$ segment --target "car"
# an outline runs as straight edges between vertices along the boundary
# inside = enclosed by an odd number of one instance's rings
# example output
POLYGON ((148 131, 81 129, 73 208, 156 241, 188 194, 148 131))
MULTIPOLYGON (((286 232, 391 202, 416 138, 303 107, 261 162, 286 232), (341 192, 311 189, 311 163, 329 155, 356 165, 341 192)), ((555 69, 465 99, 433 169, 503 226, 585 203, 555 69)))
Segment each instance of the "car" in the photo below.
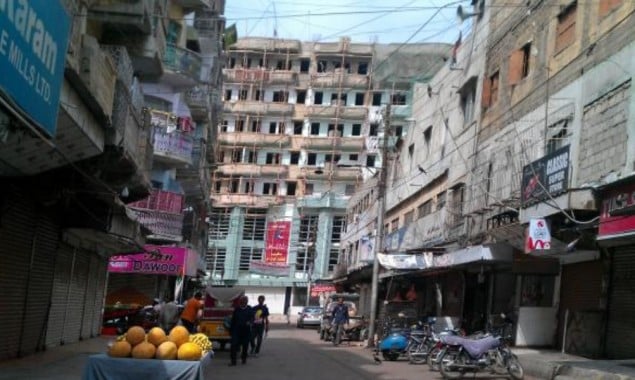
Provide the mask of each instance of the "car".
POLYGON ((301 312, 297 313, 299 314, 297 321, 297 328, 303 328, 306 326, 314 326, 318 327, 321 323, 322 307, 316 306, 308 306, 303 308, 301 312))

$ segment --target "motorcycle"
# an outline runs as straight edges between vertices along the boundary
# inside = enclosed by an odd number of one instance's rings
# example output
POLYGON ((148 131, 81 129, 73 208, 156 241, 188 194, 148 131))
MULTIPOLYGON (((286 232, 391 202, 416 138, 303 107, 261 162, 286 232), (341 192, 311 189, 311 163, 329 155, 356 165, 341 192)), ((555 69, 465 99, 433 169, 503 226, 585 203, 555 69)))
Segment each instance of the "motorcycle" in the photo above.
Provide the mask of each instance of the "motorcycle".
POLYGON ((343 324, 332 324, 329 330, 327 340, 329 340, 336 346, 340 344, 343 340, 352 341, 359 341, 365 339, 367 336, 367 323, 363 316, 360 320, 352 320, 348 328, 343 324))
MULTIPOLYGON (((421 322, 418 322, 414 325, 410 326, 410 328, 391 328, 386 336, 379 342, 378 349, 385 360, 393 361, 397 360, 400 356, 405 355, 413 362, 411 358, 411 351, 415 351, 420 347, 426 345, 426 336, 428 335, 429 325, 425 325, 421 322)), ((420 362, 418 355, 414 361, 420 362)), ((400 317, 405 318, 401 314, 400 317)))
POLYGON ((507 373, 515 380, 521 380, 524 375, 524 371, 517 357, 510 350, 507 343, 509 337, 498 334, 488 333, 478 338, 466 338, 452 335, 448 335, 441 338, 443 346, 437 360, 441 374, 446 379, 457 379, 461 377, 467 372, 481 372, 486 371, 501 374, 507 373))

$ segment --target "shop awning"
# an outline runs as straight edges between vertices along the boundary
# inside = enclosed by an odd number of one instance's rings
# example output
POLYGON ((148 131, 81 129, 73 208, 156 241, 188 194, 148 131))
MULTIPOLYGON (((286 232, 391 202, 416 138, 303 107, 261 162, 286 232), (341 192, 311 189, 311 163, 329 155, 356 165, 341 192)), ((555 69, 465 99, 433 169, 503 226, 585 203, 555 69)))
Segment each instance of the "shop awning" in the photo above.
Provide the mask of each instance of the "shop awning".
POLYGON ((434 267, 437 268, 451 267, 466 264, 478 262, 488 262, 511 263, 513 260, 513 248, 506 244, 492 244, 490 245, 485 245, 471 246, 441 255, 434 258, 434 267))
POLYGON ((176 247, 147 245, 144 246, 145 252, 123 255, 117 255, 110 258, 108 269, 109 273, 131 273, 146 274, 169 275, 184 275, 193 277, 197 275, 198 263, 198 253, 192 249, 185 247, 176 247))

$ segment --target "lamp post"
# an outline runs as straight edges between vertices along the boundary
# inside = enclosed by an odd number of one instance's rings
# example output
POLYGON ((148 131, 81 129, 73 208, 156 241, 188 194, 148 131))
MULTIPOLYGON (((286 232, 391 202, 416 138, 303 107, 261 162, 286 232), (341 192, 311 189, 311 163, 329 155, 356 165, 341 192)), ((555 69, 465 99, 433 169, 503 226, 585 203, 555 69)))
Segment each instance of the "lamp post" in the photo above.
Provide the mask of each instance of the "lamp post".
POLYGON ((383 250, 384 238, 384 216, 386 208, 386 189, 388 150, 388 140, 390 129, 390 121, 391 105, 388 103, 385 110, 384 123, 384 134, 381 148, 382 162, 378 186, 378 198, 379 208, 377 218, 377 227, 376 242, 374 251, 372 271, 371 294, 371 299, 369 325, 368 330, 369 334, 368 339, 368 347, 374 347, 375 343, 374 337, 376 329, 376 322, 378 290, 379 264, 378 255, 380 250, 383 250))

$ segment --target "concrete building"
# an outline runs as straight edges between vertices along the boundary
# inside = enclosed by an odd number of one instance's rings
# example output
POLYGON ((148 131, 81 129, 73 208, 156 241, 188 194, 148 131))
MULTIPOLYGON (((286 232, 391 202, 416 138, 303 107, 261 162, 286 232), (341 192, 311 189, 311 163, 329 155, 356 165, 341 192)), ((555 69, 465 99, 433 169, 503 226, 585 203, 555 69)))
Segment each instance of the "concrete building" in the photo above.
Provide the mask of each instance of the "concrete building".
MULTIPOLYGON (((412 96, 407 88, 399 87, 404 80, 398 76, 435 69, 442 63, 441 56, 448 51, 445 45, 410 45, 400 49, 399 56, 392 56, 398 45, 358 44, 345 37, 334 43, 309 43, 300 41, 262 38, 244 38, 228 48, 227 67, 223 70, 224 90, 224 116, 219 129, 217 155, 218 167, 214 174, 208 267, 212 282, 218 284, 235 284, 246 287, 249 295, 265 294, 272 313, 282 313, 289 307, 307 305, 311 282, 331 278, 338 260, 341 236, 346 226, 346 203, 364 177, 371 177, 382 164, 378 144, 383 134, 381 127, 384 105, 390 101, 396 107, 395 120, 401 120, 403 133, 406 129, 405 118, 412 96), (273 228, 285 230, 280 254, 273 252, 273 228)), ((319 298, 314 294, 310 302, 316 304, 319 298)))

